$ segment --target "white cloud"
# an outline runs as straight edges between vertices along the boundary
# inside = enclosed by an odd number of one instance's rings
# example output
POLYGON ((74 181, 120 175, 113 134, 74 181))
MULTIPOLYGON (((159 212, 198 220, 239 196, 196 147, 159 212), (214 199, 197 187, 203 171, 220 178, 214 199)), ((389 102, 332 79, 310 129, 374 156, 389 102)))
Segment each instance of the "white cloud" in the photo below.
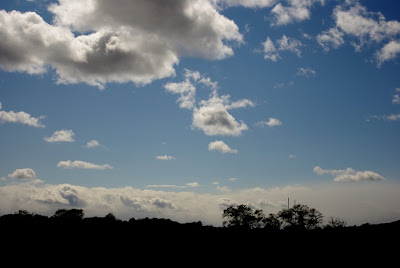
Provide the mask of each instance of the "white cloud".
POLYGON ((45 116, 41 116, 36 118, 31 116, 29 113, 24 112, 4 111, 0 111, 0 122, 3 123, 7 122, 24 124, 30 126, 43 128, 45 127, 40 121, 40 120, 45 118, 45 116))
POLYGON ((74 161, 66 160, 68 161, 61 161, 57 164, 57 168, 58 167, 66 169, 92 169, 99 170, 112 169, 113 167, 108 164, 99 165, 83 161, 76 160, 74 161))
POLYGON ((207 135, 216 135, 239 136, 241 135, 243 131, 248 129, 247 125, 243 122, 238 122, 227 110, 250 107, 254 107, 255 103, 247 99, 241 99, 237 101, 230 101, 230 95, 218 96, 218 83, 213 81, 208 77, 202 75, 197 71, 191 71, 186 69, 184 74, 185 78, 184 82, 174 83, 170 82, 164 86, 167 91, 176 94, 181 94, 177 101, 181 108, 185 108, 193 111, 192 124, 192 128, 196 128, 201 130, 207 135), (201 84, 211 90, 211 93, 208 100, 202 100, 196 104, 196 84, 201 84))
MULTIPOLYGON (((202 221, 206 225, 222 226, 222 220, 221 216, 223 209, 230 205, 247 204, 263 210, 265 214, 276 213, 287 205, 287 198, 295 199, 299 203, 306 204, 319 210, 326 217, 333 216, 345 219, 349 225, 384 222, 398 220, 400 213, 398 209, 400 184, 386 181, 378 184, 339 184, 327 183, 312 187, 294 186, 263 188, 256 188, 214 193, 197 193, 186 191, 159 191, 151 189, 136 189, 131 187, 113 188, 95 187, 91 188, 68 184, 52 185, 52 184, 29 181, 0 185, 0 215, 14 213, 20 209, 25 209, 31 212, 51 216, 58 208, 83 208, 87 217, 103 216, 111 212, 124 221, 133 218, 166 218, 180 222, 202 221)), ((226 187, 219 190, 228 190, 226 187)))
POLYGON ((216 6, 209 1, 197 0, 190 1, 182 0, 155 1, 139 0, 130 1, 118 0, 111 2, 99 0, 61 0, 50 5, 48 10, 54 15, 53 25, 49 24, 34 12, 0 11, 0 32, 3 41, 0 45, 0 54, 5 56, 0 59, 0 68, 9 71, 18 71, 33 74, 41 74, 51 68, 55 70, 58 77, 58 83, 85 83, 102 88, 109 82, 125 83, 131 81, 139 85, 147 84, 155 80, 175 75, 174 66, 179 63, 179 58, 187 56, 218 60, 233 55, 232 44, 243 44, 243 37, 235 23, 219 13, 216 6))
POLYGON ((234 177, 227 179, 231 182, 233 182, 237 181, 237 178, 232 178, 234 177))
POLYGON ((369 12, 366 7, 365 7, 357 3, 349 8, 345 8, 339 5, 334 11, 334 15, 336 22, 336 26, 342 31, 359 39, 359 44, 353 43, 354 48, 355 47, 356 51, 360 51, 365 44, 369 45, 373 42, 378 44, 385 42, 384 46, 380 50, 376 52, 375 56, 379 67, 384 62, 397 58, 400 54, 400 42, 398 38, 400 34, 400 22, 393 20, 388 22, 381 12, 369 12))
POLYGON ((289 51, 296 54, 299 57, 301 57, 301 52, 299 48, 304 45, 300 42, 300 41, 294 38, 286 37, 288 36, 284 35, 279 39, 275 41, 275 43, 269 38, 271 37, 267 37, 265 42, 262 43, 263 47, 264 57, 264 59, 269 60, 275 62, 279 59, 281 59, 280 53, 278 52, 283 51, 289 51))
POLYGON ((390 41, 389 43, 384 46, 381 50, 377 52, 376 56, 378 64, 378 66, 381 66, 384 62, 395 59, 396 58, 400 55, 400 41, 390 41))
POLYGON ((211 184, 215 185, 219 185, 219 182, 217 181, 215 181, 211 184))
POLYGON ((327 52, 332 48, 336 49, 343 45, 344 43, 344 37, 343 39, 344 34, 336 28, 332 28, 328 30, 323 32, 317 36, 317 40, 321 47, 327 52))
POLYGON ((295 22, 299 22, 310 18, 311 14, 310 9, 314 4, 319 3, 324 5, 324 0, 287 0, 288 5, 285 6, 280 3, 274 6, 274 7, 271 11, 273 18, 273 22, 270 24, 274 26, 285 25, 295 22))
POLYGON ((100 144, 97 140, 91 140, 87 142, 85 146, 87 148, 103 147, 104 149, 104 146, 100 144))
POLYGON ((68 130, 64 129, 63 130, 55 131, 52 136, 43 138, 45 141, 50 143, 59 142, 75 142, 74 138, 73 138, 75 134, 72 130, 68 130))
MULTIPOLYGON (((43 128, 45 127, 41 121, 40 123, 40 120, 45 118, 45 116, 33 117, 28 113, 22 111, 18 112, 10 111, 0 111, 0 123, 4 123, 9 122, 14 123, 18 123, 26 125, 36 127, 43 128)), ((2 109, 2 104, 0 101, 0 109, 2 109)), ((0 9, 0 13, 1 15, 1 11, 0 9)))
POLYGON ((208 150, 211 151, 218 151, 221 153, 226 154, 224 153, 237 154, 238 152, 239 151, 235 149, 231 149, 224 141, 213 141, 215 142, 210 142, 208 146, 208 150))
POLYGON ((270 7, 275 4, 278 0, 215 0, 218 2, 216 3, 224 4, 228 6, 243 6, 249 8, 259 8, 270 7))
POLYGON ((166 155, 162 155, 160 156, 156 156, 156 159, 159 160, 175 160, 176 158, 172 156, 166 155))
POLYGON ((334 177, 334 181, 337 182, 351 182, 372 181, 382 181, 386 179, 382 176, 374 172, 370 171, 355 171, 354 169, 350 168, 343 170, 322 169, 321 167, 318 166, 314 167, 314 173, 315 173, 320 176, 326 174, 332 175, 334 177))
POLYGON ((8 173, 8 177, 16 179, 36 179, 36 175, 33 169, 27 168, 23 169, 16 169, 13 173, 9 174, 8 173))
POLYGON ((283 124, 279 119, 273 118, 269 118, 269 120, 267 121, 260 121, 255 124, 258 126, 265 126, 272 127, 281 126, 283 124))
POLYGON ((215 89, 208 100, 204 100, 200 102, 200 107, 193 110, 193 127, 203 130, 205 134, 210 136, 217 135, 236 136, 240 136, 242 132, 248 129, 247 125, 243 122, 237 122, 235 118, 227 111, 231 109, 242 108, 249 106, 254 106, 254 103, 249 100, 243 99, 236 102, 230 102, 230 95, 224 95, 220 97, 215 89))
POLYGON ((392 102, 394 104, 399 104, 400 102, 400 94, 397 94, 400 92, 400 88, 396 88, 395 91, 397 92, 393 95, 392 102))
POLYGON ((290 159, 294 159, 298 157, 294 154, 290 154, 289 157, 290 159))
POLYGON ((200 186, 199 183, 195 182, 193 182, 185 184, 190 187, 199 187, 200 186))
POLYGON ((311 77, 311 76, 315 77, 316 75, 316 71, 310 68, 311 67, 302 68, 303 67, 299 68, 296 75, 298 76, 311 77))

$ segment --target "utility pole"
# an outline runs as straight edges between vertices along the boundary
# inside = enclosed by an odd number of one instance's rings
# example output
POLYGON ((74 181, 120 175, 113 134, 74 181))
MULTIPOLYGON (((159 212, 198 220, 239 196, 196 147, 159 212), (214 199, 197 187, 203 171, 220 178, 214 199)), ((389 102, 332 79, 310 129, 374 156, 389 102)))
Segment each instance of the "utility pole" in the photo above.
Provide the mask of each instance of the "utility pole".
POLYGON ((289 197, 288 200, 288 208, 289 210, 289 205, 290 205, 289 201, 289 197))

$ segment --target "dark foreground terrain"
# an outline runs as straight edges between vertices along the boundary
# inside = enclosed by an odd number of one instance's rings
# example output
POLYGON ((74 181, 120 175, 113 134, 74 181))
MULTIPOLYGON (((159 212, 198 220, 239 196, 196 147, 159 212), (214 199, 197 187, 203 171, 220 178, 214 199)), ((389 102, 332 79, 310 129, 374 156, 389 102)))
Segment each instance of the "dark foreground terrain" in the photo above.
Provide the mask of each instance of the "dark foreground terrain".
POLYGON ((331 228, 319 228, 312 230, 301 230, 291 229, 271 230, 264 228, 234 228, 205 226, 200 222, 180 223, 165 219, 131 219, 127 221, 118 220, 111 214, 104 217, 83 217, 83 215, 66 215, 49 217, 20 211, 17 213, 0 216, 1 243, 3 259, 11 256, 18 263, 40 264, 44 260, 56 260, 56 266, 81 266, 82 262, 96 264, 110 265, 114 267, 121 266, 128 260, 135 263, 139 260, 148 264, 139 266, 173 265, 189 267, 206 266, 214 267, 218 263, 225 266, 239 266, 250 267, 255 265, 270 266, 275 263, 285 267, 295 265, 308 266, 319 266, 377 264, 383 268, 398 260, 400 239, 400 221, 382 224, 366 224, 358 226, 331 228))

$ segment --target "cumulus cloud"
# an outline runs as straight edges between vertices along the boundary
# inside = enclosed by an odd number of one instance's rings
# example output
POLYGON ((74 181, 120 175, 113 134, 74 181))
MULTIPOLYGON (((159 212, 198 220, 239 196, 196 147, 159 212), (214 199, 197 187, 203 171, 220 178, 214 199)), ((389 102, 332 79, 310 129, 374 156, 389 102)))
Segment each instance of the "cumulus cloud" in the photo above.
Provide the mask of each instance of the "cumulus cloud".
POLYGON ((231 149, 224 141, 213 141, 215 142, 210 142, 208 146, 208 150, 211 151, 219 151, 219 152, 224 154, 228 153, 233 154, 237 154, 238 152, 239 151, 235 149, 231 149))
POLYGON ((344 170, 326 169, 322 169, 321 167, 318 166, 314 167, 314 173, 315 173, 320 176, 323 175, 328 174, 334 177, 334 181, 337 182, 351 182, 372 181, 382 181, 386 179, 382 176, 374 172, 370 171, 356 171, 352 168, 348 168, 344 170))
POLYGON ((75 142, 74 138, 75 134, 72 130, 68 130, 64 129, 63 130, 55 131, 52 136, 44 138, 45 141, 50 143, 61 142, 75 142))
POLYGON ((40 120, 45 118, 45 116, 41 116, 36 118, 31 116, 30 114, 22 111, 18 112, 10 111, 0 111, 0 122, 3 123, 7 122, 16 123, 22 124, 35 127, 43 128, 45 127, 40 120))
POLYGON ((300 42, 300 41, 294 38, 286 37, 288 36, 284 35, 279 39, 275 41, 275 43, 269 38, 271 37, 267 37, 265 42, 262 43, 264 55, 264 59, 269 60, 275 62, 279 59, 281 59, 280 52, 281 51, 289 51, 296 54, 299 57, 301 57, 301 52, 299 48, 304 45, 300 42))
POLYGON ((232 191, 228 186, 217 186, 216 189, 221 192, 226 193, 228 193, 232 191))
POLYGON ((90 140, 92 141, 88 141, 85 146, 87 148, 93 148, 97 147, 102 146, 97 140, 90 140))
POLYGON ((103 216, 111 212, 118 218, 125 220, 132 218, 167 218, 181 222, 201 221, 206 225, 222 226, 222 210, 231 205, 247 204, 259 209, 263 209, 265 214, 276 213, 287 205, 288 196, 300 203, 309 205, 320 211, 326 216, 335 216, 345 219, 351 225, 356 224, 384 222, 398 219, 400 215, 398 208, 400 184, 387 182, 376 184, 321 184, 312 188, 298 185, 292 186, 264 188, 254 188, 223 192, 229 188, 222 188, 216 194, 204 193, 197 193, 186 191, 161 191, 149 189, 136 189, 131 187, 113 188, 95 187, 91 188, 67 184, 53 185, 29 180, 16 183, 11 183, 0 186, 0 215, 14 213, 20 209, 25 209, 31 212, 51 216, 58 208, 83 208, 87 217, 98 216, 103 216))
POLYGON ((189 109, 193 111, 192 124, 192 128, 201 130, 207 135, 211 136, 215 135, 240 136, 242 132, 248 129, 247 125, 241 121, 238 122, 228 110, 250 107, 254 107, 255 103, 247 99, 241 99, 237 101, 230 101, 230 95, 219 96, 218 91, 218 83, 203 75, 196 71, 185 70, 185 80, 182 82, 174 83, 172 82, 168 83, 164 86, 167 91, 176 94, 181 94, 177 101, 181 108, 189 109), (196 86, 200 84, 212 91, 211 92, 208 99, 204 100, 204 99, 196 103, 196 86))
POLYGON ((50 67, 56 71, 59 83, 76 83, 83 82, 103 89, 108 82, 133 82, 139 85, 150 83, 154 80, 171 76, 175 74, 174 66, 178 63, 180 57, 190 56, 218 60, 233 55, 232 43, 240 44, 244 41, 236 24, 218 12, 217 7, 209 1, 197 0, 192 1, 184 0, 153 1, 145 0, 126 1, 118 0, 111 3, 100 0, 61 0, 50 5, 48 9, 54 16, 53 24, 49 24, 34 12, 0 11, 0 22, 3 26, 0 30, 3 41, 0 46, 0 53, 5 56, 0 59, 0 68, 9 71, 18 71, 36 74, 45 73, 50 67))
POLYGON ((36 175, 33 169, 27 168, 23 169, 16 169, 13 173, 9 174, 8 173, 8 177, 16 179, 36 179, 36 175))
MULTIPOLYGON (((45 116, 34 117, 32 116, 28 113, 22 111, 18 112, 10 111, 0 111, 0 123, 17 123, 26 125, 40 128, 44 128, 45 127, 41 121, 40 123, 40 120, 45 118, 45 116)), ((0 101, 0 109, 2 109, 2 104, 0 101)))
POLYGON ((396 121, 400 120, 400 113, 396 114, 391 114, 387 115, 389 114, 383 115, 374 115, 367 119, 367 122, 371 121, 370 120, 370 119, 374 119, 388 121, 396 121))
POLYGON ((83 161, 76 160, 74 161, 66 160, 68 161, 61 161, 57 164, 57 168, 58 167, 66 169, 92 169, 99 170, 112 169, 113 167, 108 164, 99 165, 83 161))
POLYGON ((265 126, 272 127, 281 126, 283 124, 279 119, 273 118, 269 118, 268 121, 260 121, 255 124, 258 126, 265 126))
POLYGON ((316 71, 310 68, 311 67, 305 67, 307 68, 300 67, 302 68, 299 68, 296 75, 298 76, 311 77, 315 77, 316 75, 316 71))
POLYGON ((375 55, 378 66, 387 61, 392 60, 398 57, 400 53, 400 42, 398 39, 400 35, 400 22, 393 20, 388 22, 381 12, 369 12, 366 7, 363 6, 358 3, 356 3, 349 8, 346 6, 337 6, 334 11, 334 16, 336 23, 336 27, 346 34, 356 37, 359 41, 359 44, 353 43, 356 50, 361 50, 361 48, 372 43, 378 44, 385 43, 384 45, 375 55))
POLYGON ((336 28, 332 28, 328 30, 321 33, 317 35, 317 40, 319 44, 324 50, 326 52, 327 52, 332 48, 336 49, 343 45, 344 43, 344 33, 343 33, 336 28))
POLYGON ((176 158, 172 156, 166 155, 159 155, 161 156, 156 156, 156 159, 159 160, 175 160, 176 158))
POLYGON ((282 3, 277 3, 271 11, 273 17, 271 25, 275 26, 286 25, 295 22, 300 22, 304 20, 310 19, 311 13, 310 9, 314 4, 319 3, 324 5, 325 0, 287 0, 287 5, 283 5, 282 3))

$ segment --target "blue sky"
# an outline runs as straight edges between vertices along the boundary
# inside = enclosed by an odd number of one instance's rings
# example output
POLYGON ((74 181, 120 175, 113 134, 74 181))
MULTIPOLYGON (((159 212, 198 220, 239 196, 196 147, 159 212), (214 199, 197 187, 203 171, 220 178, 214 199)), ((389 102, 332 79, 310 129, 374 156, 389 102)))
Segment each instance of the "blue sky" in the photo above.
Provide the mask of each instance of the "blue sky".
POLYGON ((132 1, 111 7, 104 1, 21 1, 3 1, 0 5, 0 167, 1 215, 23 209, 50 215, 59 207, 81 207, 90 215, 104 215, 111 211, 121 218, 149 216, 170 218, 181 221, 199 220, 211 224, 220 225, 222 209, 228 205, 246 203, 270 213, 282 209, 288 197, 317 208, 327 216, 340 216, 350 223, 377 222, 399 219, 400 134, 400 20, 397 1, 347 0, 266 0, 132 1))

